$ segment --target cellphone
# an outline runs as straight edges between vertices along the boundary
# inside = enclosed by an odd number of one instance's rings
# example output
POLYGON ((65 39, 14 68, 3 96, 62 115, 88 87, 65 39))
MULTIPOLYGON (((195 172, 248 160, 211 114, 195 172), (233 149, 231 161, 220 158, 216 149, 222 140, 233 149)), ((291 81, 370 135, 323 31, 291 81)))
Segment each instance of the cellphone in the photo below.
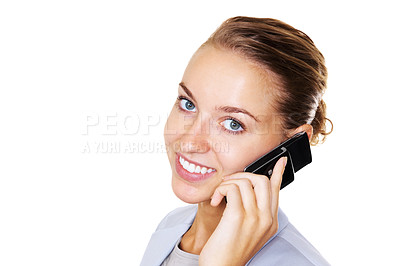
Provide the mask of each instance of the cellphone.
POLYGON ((272 172, 275 165, 279 158, 286 156, 288 160, 283 174, 282 179, 281 189, 282 189, 292 182, 294 181, 294 173, 312 162, 312 158, 310 146, 306 132, 301 132, 294 135, 294 136, 283 142, 275 148, 266 154, 262 156, 244 168, 244 172, 248 172, 265 175, 269 178, 272 176, 272 172))

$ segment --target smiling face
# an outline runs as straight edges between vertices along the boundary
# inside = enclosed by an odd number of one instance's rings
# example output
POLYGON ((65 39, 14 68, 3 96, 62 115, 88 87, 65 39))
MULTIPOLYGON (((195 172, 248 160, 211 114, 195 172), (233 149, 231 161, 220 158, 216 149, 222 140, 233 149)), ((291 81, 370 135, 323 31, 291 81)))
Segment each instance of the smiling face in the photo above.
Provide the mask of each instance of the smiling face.
POLYGON ((229 51, 207 46, 197 51, 188 64, 178 89, 178 98, 170 114, 166 124, 164 134, 168 157, 171 165, 173 190, 177 197, 188 203, 199 203, 210 199, 216 188, 222 181, 222 177, 237 172, 243 171, 244 167, 282 142, 284 138, 279 126, 279 121, 271 106, 271 97, 268 92, 275 87, 273 74, 270 76, 242 57, 229 51))

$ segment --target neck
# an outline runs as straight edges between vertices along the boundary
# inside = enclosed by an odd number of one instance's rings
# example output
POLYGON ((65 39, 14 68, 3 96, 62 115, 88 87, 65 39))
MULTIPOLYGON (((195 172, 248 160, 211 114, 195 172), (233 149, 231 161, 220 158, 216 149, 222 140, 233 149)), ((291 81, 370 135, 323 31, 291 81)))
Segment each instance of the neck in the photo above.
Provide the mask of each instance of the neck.
POLYGON ((196 216, 192 225, 182 238, 180 245, 180 248, 185 251, 194 254, 199 254, 219 223, 223 213, 226 205, 225 201, 223 201, 216 207, 211 206, 210 201, 206 201, 198 204, 198 210, 196 216))

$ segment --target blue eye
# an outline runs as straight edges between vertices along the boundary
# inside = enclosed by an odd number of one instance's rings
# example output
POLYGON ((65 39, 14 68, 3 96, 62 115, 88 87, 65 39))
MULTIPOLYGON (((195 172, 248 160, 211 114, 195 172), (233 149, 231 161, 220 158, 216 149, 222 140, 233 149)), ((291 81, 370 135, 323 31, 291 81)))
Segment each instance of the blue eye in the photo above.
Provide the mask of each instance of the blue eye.
POLYGON ((189 111, 194 112, 196 109, 195 105, 189 100, 184 98, 180 98, 179 101, 180 99, 179 106, 184 110, 185 110, 189 111))
POLYGON ((226 129, 230 131, 235 132, 243 131, 244 129, 241 124, 237 121, 235 120, 230 118, 223 121, 222 124, 226 129))

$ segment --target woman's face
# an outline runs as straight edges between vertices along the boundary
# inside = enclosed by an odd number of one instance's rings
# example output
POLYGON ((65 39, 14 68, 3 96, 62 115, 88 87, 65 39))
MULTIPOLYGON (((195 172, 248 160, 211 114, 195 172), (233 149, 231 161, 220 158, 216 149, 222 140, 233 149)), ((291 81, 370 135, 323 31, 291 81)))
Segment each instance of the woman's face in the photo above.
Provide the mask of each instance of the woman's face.
POLYGON ((217 49, 211 46, 206 46, 197 51, 188 64, 178 89, 178 98, 170 114, 165 127, 164 134, 168 156, 172 171, 172 185, 174 193, 182 200, 188 203, 197 203, 209 200, 224 176, 237 172, 243 171, 244 167, 283 141, 283 135, 280 129, 278 116, 274 115, 271 106, 271 99, 268 93, 274 86, 273 77, 261 72, 256 66, 237 55, 229 51, 217 49))

